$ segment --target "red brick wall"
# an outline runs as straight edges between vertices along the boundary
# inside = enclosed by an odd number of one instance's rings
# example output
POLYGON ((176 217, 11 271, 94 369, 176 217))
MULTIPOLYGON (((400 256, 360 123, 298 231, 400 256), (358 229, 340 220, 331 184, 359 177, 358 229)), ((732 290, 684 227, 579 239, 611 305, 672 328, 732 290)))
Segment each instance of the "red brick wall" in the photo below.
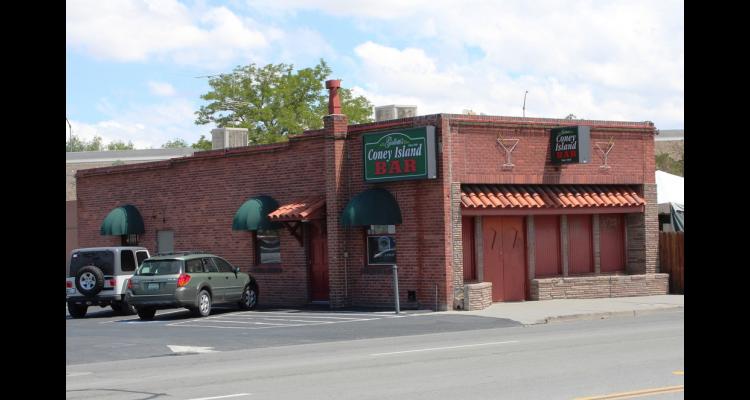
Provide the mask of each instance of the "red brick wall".
POLYGON ((119 245, 120 237, 99 236, 99 227, 106 215, 114 208, 125 203, 135 204, 143 216, 146 231, 139 242, 153 252, 156 250, 156 230, 174 229, 176 251, 199 249, 220 255, 245 271, 251 271, 259 282, 260 304, 300 304, 308 302, 308 270, 304 248, 285 229, 281 229, 282 268, 265 269, 264 273, 253 267, 253 247, 250 232, 231 230, 232 220, 236 211, 249 197, 261 194, 269 195, 281 204, 297 199, 324 193, 325 176, 322 170, 323 142, 321 134, 286 144, 256 149, 246 148, 232 149, 225 156, 223 150, 200 153, 201 157, 181 159, 127 166, 79 171, 78 180, 79 247, 119 245))
POLYGON ((591 164, 571 164, 559 167, 549 164, 549 128, 572 123, 564 120, 557 123, 517 126, 506 122, 494 120, 490 126, 472 123, 456 118, 451 123, 453 132, 457 132, 454 148, 454 173, 456 180, 465 183, 520 183, 601 184, 634 184, 653 183, 655 164, 653 149, 654 128, 642 125, 620 127, 615 123, 609 126, 600 126, 590 121, 575 121, 574 124, 591 125, 591 164), (498 135, 505 139, 520 139, 511 155, 512 162, 515 166, 511 169, 504 169, 503 165, 506 161, 506 152, 496 142, 498 135), (608 156, 609 169, 599 168, 603 163, 601 154, 595 145, 596 142, 607 142, 611 138, 615 144, 608 156))
MULTIPOLYGON (((435 287, 437 283, 439 296, 438 302, 445 309, 446 283, 450 264, 446 265, 446 233, 447 215, 443 184, 445 173, 445 163, 438 160, 438 179, 370 184, 364 183, 362 157, 362 129, 386 131, 393 129, 431 125, 436 126, 437 141, 441 140, 441 131, 438 115, 371 124, 349 130, 344 159, 344 168, 341 181, 343 196, 347 201, 364 190, 376 187, 384 188, 393 194, 401 210, 403 222, 396 227, 396 238, 399 285, 399 300, 401 307, 435 308, 435 287), (416 291, 417 302, 408 302, 407 291, 416 291)), ((367 266, 365 254, 365 227, 342 228, 343 249, 348 249, 349 255, 346 264, 349 297, 353 306, 380 306, 391 307, 394 303, 391 267, 367 266)), ((340 225, 339 218, 346 201, 335 215, 335 223, 340 225)))

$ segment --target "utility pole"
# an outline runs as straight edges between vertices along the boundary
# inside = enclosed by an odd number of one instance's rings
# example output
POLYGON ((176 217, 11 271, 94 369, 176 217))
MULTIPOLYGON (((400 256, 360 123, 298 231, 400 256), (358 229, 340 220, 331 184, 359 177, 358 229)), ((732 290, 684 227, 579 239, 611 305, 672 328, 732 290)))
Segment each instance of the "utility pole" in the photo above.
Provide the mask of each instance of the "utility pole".
POLYGON ((528 92, 528 90, 526 90, 524 95, 523 108, 523 116, 525 119, 525 110, 526 96, 528 92))
POLYGON ((69 127, 69 143, 73 142, 72 141, 72 127, 69 121, 66 116, 66 121, 69 127))

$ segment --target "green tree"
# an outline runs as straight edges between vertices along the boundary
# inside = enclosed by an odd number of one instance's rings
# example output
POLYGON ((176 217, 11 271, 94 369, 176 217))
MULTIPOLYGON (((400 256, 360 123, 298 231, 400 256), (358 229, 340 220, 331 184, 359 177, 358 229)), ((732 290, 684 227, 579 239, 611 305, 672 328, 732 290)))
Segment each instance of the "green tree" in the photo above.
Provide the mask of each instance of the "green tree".
POLYGON ((134 149, 134 144, 130 141, 126 144, 122 141, 115 141, 109 143, 106 148, 110 151, 132 150, 134 149))
POLYGON ((179 138, 174 138, 176 139, 168 141, 160 147, 164 148, 185 148, 189 147, 189 146, 185 140, 179 138))
POLYGON ((205 135, 201 135, 198 141, 197 142, 192 144, 191 147, 198 150, 211 150, 212 148, 212 142, 206 139, 205 135))
POLYGON ((66 143, 66 152, 94 151, 103 151, 104 149, 102 142, 102 138, 99 136, 95 136, 91 141, 87 141, 84 139, 82 139, 75 135, 71 135, 70 139, 66 143))
MULTIPOLYGON (((209 79, 210 91, 200 97, 209 102, 197 111, 195 123, 200 125, 213 123, 221 127, 243 127, 248 129, 248 140, 250 144, 275 142, 287 140, 287 135, 301 133, 306 130, 323 128, 322 117, 327 114, 328 97, 324 85, 325 79, 331 74, 331 70, 322 58, 316 67, 302 69, 294 72, 292 64, 269 64, 261 68, 254 64, 236 67, 231 73, 218 75, 209 79)), ((372 122, 371 115, 372 106, 368 100, 361 96, 354 98, 349 90, 341 89, 342 110, 349 118, 350 123, 372 122)))
POLYGON ((657 155, 656 156, 656 169, 675 175, 684 176, 684 156, 679 160, 675 160, 667 153, 662 153, 657 155))

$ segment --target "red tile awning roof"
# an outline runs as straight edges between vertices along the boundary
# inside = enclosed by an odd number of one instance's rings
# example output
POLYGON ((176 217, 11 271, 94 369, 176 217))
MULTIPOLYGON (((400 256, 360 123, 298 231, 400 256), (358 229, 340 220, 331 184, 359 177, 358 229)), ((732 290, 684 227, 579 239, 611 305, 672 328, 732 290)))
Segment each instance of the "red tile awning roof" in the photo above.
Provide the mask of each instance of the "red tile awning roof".
POLYGON ((645 205, 644 199, 638 195, 633 187, 621 185, 482 185, 462 185, 461 200, 463 208, 472 209, 495 208, 516 209, 571 208, 616 207, 636 207, 645 205))
POLYGON ((321 195, 322 196, 318 196, 291 202, 280 206, 278 209, 268 214, 269 220, 274 221, 297 221, 313 219, 321 216, 325 205, 325 197, 321 195))

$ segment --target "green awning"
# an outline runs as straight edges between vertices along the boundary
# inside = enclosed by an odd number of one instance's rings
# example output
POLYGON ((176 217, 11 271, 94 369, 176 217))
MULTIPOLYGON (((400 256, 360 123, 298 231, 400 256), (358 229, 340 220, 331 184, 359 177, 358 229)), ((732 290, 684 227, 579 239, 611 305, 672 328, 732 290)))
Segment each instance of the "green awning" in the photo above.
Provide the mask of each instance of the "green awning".
POLYGON ((391 193, 384 189, 378 188, 366 190, 360 193, 351 199, 344 209, 341 216, 341 221, 342 225, 347 226, 379 225, 396 225, 402 223, 402 219, 400 209, 395 199, 391 193))
POLYGON ((116 236, 134 234, 141 234, 145 232, 143 219, 138 209, 134 206, 127 204, 112 210, 105 218, 100 228, 100 235, 109 235, 116 236))
POLYGON ((260 196, 252 197, 243 203, 234 216, 232 226, 232 230, 239 230, 256 231, 260 229, 278 229, 283 226, 277 222, 271 222, 268 218, 268 214, 276 210, 279 206, 278 202, 269 196, 261 195, 260 196))

